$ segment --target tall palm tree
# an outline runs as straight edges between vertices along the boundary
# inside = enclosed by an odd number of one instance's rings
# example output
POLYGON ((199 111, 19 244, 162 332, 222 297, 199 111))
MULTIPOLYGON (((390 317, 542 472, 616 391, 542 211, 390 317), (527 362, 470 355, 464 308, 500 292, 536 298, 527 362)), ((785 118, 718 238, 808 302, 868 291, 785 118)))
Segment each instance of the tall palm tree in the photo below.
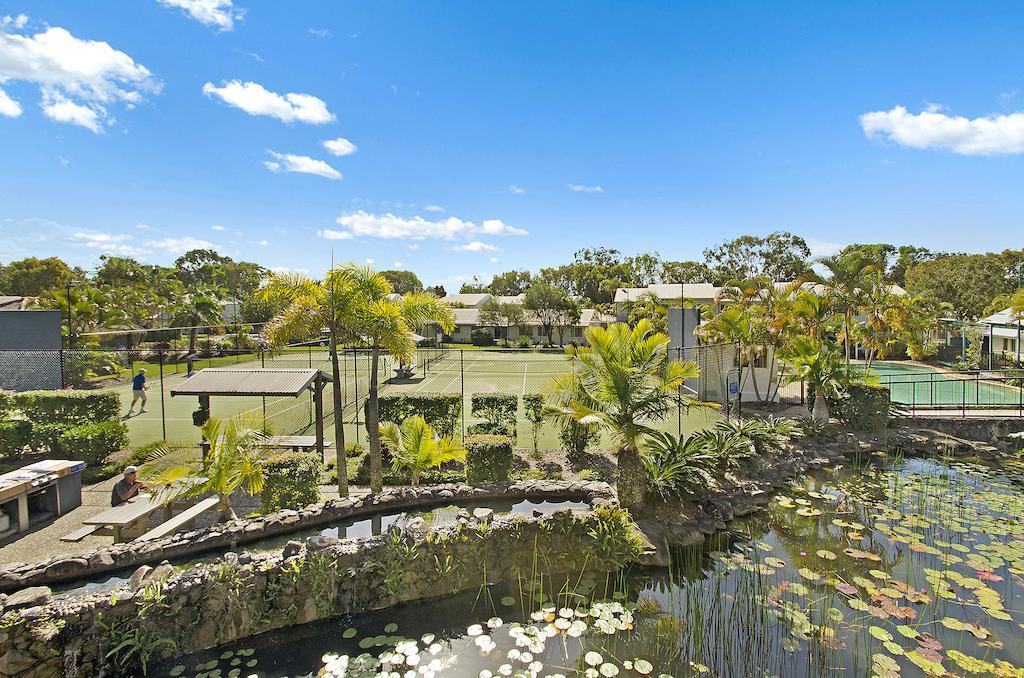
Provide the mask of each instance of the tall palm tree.
POLYGON ((830 342, 818 341, 806 336, 797 336, 785 350, 785 359, 791 367, 791 371, 787 378, 790 383, 802 381, 808 385, 813 398, 812 417, 817 420, 826 422, 830 420, 827 399, 836 397, 853 384, 869 382, 871 378, 868 374, 860 370, 855 370, 845 363, 837 348, 830 342))
POLYGON ((176 459, 163 447, 151 455, 141 474, 144 481, 155 486, 164 501, 197 497, 211 493, 218 496, 218 514, 222 522, 236 517, 229 500, 232 493, 240 489, 251 495, 259 494, 264 484, 264 474, 261 461, 266 449, 264 444, 266 435, 256 423, 239 417, 226 420, 214 417, 209 419, 201 429, 204 439, 209 443, 209 450, 204 454, 197 451, 194 459, 183 462, 176 459))
POLYGON ((865 294, 872 284, 872 276, 876 274, 881 275, 874 260, 858 250, 821 258, 820 263, 828 270, 829 276, 823 280, 826 292, 843 318, 841 340, 844 346, 845 362, 849 365, 853 340, 853 318, 860 309, 865 294))
POLYGON ((392 422, 385 422, 380 425, 380 434, 386 444, 393 458, 393 470, 399 470, 406 467, 411 473, 411 485, 415 487, 419 486, 422 473, 430 469, 438 467, 449 461, 464 461, 466 457, 466 450, 461 443, 456 442, 451 436, 437 437, 433 429, 421 415, 416 415, 399 424, 392 422))
POLYGON ((332 390, 336 461, 339 496, 348 496, 348 485, 343 412, 344 408, 341 373, 338 349, 339 345, 353 342, 357 337, 352 331, 353 319, 352 314, 363 291, 363 281, 352 266, 334 268, 326 274, 323 280, 314 280, 298 274, 273 274, 257 292, 257 298, 274 304, 284 309, 264 326, 263 332, 271 346, 281 346, 290 342, 320 335, 323 328, 328 329, 328 347, 332 373, 332 390))
POLYGON ((551 386, 553 401, 545 410, 557 419, 575 421, 581 424, 597 426, 611 436, 617 448, 618 479, 617 487, 620 504, 631 510, 640 510, 645 497, 647 481, 640 453, 642 438, 654 432, 653 424, 663 419, 678 402, 689 407, 695 401, 681 393, 685 380, 699 377, 700 369, 694 361, 671 360, 668 354, 669 336, 653 330, 649 320, 641 319, 634 327, 619 322, 606 328, 590 328, 585 331, 587 345, 566 349, 574 369, 554 379, 551 386))
POLYGON ((189 326, 189 345, 188 352, 190 356, 195 355, 199 324, 219 324, 223 318, 223 310, 220 304, 220 300, 224 294, 223 289, 212 287, 203 287, 190 291, 178 301, 173 314, 173 323, 178 324, 184 324, 189 326))
POLYGON ((454 314, 447 304, 429 293, 415 292, 399 297, 393 294, 391 285, 384 276, 367 267, 349 264, 345 268, 354 281, 358 293, 353 297, 346 321, 358 340, 370 348, 371 366, 367 400, 367 426, 370 460, 371 492, 378 493, 382 488, 382 460, 380 448, 379 411, 378 401, 380 356, 384 353, 389 353, 402 362, 408 361, 415 351, 414 331, 429 323, 437 323, 443 332, 450 333, 454 328, 454 314))

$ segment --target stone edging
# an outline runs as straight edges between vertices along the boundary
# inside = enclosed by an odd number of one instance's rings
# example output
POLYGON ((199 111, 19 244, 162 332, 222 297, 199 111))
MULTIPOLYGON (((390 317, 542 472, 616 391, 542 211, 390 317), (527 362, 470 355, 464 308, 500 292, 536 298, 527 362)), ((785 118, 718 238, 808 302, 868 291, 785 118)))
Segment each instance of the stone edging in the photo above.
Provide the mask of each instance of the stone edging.
POLYGON ((148 542, 125 542, 77 556, 59 556, 36 563, 11 563, 0 569, 0 592, 9 592, 27 587, 88 578, 104 573, 183 557, 217 549, 235 549, 240 545, 324 524, 384 511, 418 509, 458 502, 499 499, 564 498, 588 501, 613 498, 615 492, 604 482, 562 481, 523 481, 509 484, 490 484, 474 486, 461 483, 418 487, 392 487, 375 496, 331 500, 299 509, 285 509, 258 518, 240 519, 190 531, 176 533, 148 542))

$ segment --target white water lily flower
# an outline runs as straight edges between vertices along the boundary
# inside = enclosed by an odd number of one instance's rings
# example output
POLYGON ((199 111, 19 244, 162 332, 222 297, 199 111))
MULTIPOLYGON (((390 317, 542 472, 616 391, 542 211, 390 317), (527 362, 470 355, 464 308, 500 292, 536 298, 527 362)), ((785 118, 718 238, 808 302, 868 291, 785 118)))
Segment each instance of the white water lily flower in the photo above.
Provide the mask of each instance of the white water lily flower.
POLYGON ((603 662, 603 658, 601 654, 597 652, 593 651, 588 651, 585 655, 584 659, 585 663, 591 666, 595 666, 599 665, 603 662))
POLYGON ((559 617, 561 618, 556 619, 553 626, 560 631, 566 631, 571 627, 571 623, 568 619, 559 617))
POLYGON ((523 663, 530 663, 533 659, 533 655, 529 652, 522 652, 520 655, 520 661, 523 663))
POLYGON ((600 671, 601 675, 607 678, 611 678, 615 676, 619 673, 619 669, 616 665, 609 663, 605 663, 600 666, 600 671))
POLYGON ((599 678, 600 674, 596 668, 590 667, 584 671, 584 678, 599 678))
POLYGON ((514 661, 519 659, 521 653, 519 649, 513 648, 508 651, 507 656, 508 659, 514 661))
POLYGON ((570 618, 574 616, 574 611, 569 608, 564 607, 559 610, 559 616, 567 618, 570 618))
POLYGON ((499 674, 507 676, 512 674, 512 666, 508 664, 502 664, 498 669, 499 674))
POLYGON ((482 669, 478 675, 478 678, 493 678, 493 674, 490 670, 484 669, 483 671, 482 669))
POLYGON ((539 674, 542 670, 544 666, 542 662, 538 661, 534 661, 530 663, 529 668, 534 674, 539 674))
POLYGON ((412 654, 407 656, 406 664, 410 666, 417 666, 420 662, 420 654, 412 654))
POLYGON ((435 634, 431 633, 425 633, 421 638, 421 642, 425 645, 430 645, 435 638, 435 634))
POLYGON ((503 620, 499 617, 492 617, 486 621, 488 628, 493 629, 499 628, 504 624, 503 620))
POLYGON ((480 636, 483 632, 483 627, 479 624, 472 624, 467 629, 467 634, 470 636, 480 636))
POLYGON ((429 646, 428 650, 430 654, 435 655, 439 653, 443 649, 441 643, 434 643, 429 646))

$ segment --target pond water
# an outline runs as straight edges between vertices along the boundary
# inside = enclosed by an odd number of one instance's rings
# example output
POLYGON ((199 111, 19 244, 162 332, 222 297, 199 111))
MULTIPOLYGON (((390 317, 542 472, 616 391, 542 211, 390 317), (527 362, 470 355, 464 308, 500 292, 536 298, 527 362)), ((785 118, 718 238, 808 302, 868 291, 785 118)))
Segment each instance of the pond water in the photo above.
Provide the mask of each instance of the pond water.
POLYGON ((774 497, 767 510, 734 522, 707 544, 679 551, 672 570, 635 570, 608 577, 506 582, 443 599, 271 633, 156 667, 156 676, 232 676, 372 675, 417 676, 583 675, 589 678, 646 675, 693 676, 988 675, 1024 677, 1024 546, 1024 484, 1019 466, 992 467, 953 461, 891 458, 879 454, 860 469, 840 468, 810 477, 774 497))

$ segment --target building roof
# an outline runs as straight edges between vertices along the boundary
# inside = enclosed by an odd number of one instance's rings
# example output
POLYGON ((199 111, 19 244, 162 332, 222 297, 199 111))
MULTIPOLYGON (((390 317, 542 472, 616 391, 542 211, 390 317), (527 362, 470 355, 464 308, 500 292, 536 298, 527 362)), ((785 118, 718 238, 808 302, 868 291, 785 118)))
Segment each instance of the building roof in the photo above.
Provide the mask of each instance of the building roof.
POLYGON ((26 310, 31 304, 34 298, 22 296, 0 296, 0 310, 26 310))
POLYGON ((264 396, 297 396, 306 391, 318 376, 324 381, 331 382, 331 376, 317 369, 249 368, 205 368, 193 374, 178 386, 171 389, 171 395, 241 395, 264 396))
POLYGON ((986 317, 979 319, 978 323, 988 325, 1007 325, 1015 328, 1021 319, 1015 316, 1011 308, 1007 308, 1003 310, 986 317))
POLYGON ((522 304, 525 299, 525 294, 522 293, 518 295, 497 295, 493 297, 497 302, 507 304, 522 304))
POLYGON ((635 302, 648 295, 653 295, 662 300, 679 300, 682 292, 682 297, 699 301, 704 300, 712 301, 716 297, 720 288, 708 283, 685 283, 683 284, 654 284, 646 287, 626 288, 617 288, 614 298, 614 303, 624 303, 635 302))
POLYGON ((446 296, 443 300, 450 304, 460 304, 466 307, 476 308, 480 306, 491 298, 492 295, 485 293, 476 293, 470 294, 457 294, 446 296))

